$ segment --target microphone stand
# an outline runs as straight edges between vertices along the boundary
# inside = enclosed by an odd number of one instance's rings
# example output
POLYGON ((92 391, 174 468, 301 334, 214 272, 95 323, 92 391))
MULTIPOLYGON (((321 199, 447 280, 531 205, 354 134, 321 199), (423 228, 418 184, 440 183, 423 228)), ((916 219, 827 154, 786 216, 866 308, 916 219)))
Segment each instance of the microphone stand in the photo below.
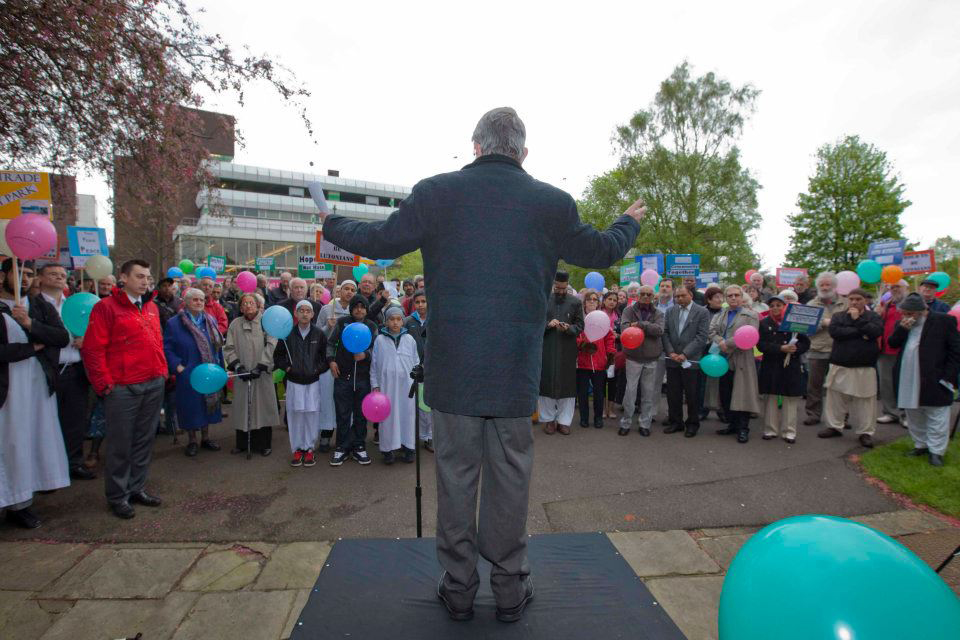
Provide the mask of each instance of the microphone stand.
POLYGON ((422 365, 418 364, 410 371, 410 376, 413 381, 408 397, 414 399, 415 407, 415 438, 414 447, 415 455, 416 477, 415 497, 416 507, 416 522, 417 538, 422 538, 422 493, 421 478, 420 455, 420 448, 419 385, 423 382, 424 374, 422 365))

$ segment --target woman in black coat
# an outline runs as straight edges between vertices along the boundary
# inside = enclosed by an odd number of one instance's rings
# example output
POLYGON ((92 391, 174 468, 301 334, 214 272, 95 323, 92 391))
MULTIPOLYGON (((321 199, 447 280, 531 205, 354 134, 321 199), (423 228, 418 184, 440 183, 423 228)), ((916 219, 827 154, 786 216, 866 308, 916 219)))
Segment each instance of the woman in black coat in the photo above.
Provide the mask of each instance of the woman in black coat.
POLYGON ((807 335, 778 331, 786 308, 784 300, 779 296, 773 296, 768 301, 769 315, 760 322, 758 348, 762 354, 758 379, 759 393, 764 397, 764 441, 781 435, 787 443, 794 444, 796 437, 797 418, 802 395, 805 391, 801 368, 801 356, 810 348, 810 341, 807 335))

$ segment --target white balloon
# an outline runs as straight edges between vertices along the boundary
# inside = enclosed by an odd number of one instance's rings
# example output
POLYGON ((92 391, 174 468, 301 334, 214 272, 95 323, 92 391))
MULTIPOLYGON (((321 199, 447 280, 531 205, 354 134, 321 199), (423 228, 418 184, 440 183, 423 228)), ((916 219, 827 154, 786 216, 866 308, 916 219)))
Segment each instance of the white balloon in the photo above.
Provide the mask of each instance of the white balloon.
POLYGON ((97 280, 105 277, 113 273, 113 266, 112 262, 108 257, 100 255, 95 255, 89 257, 84 265, 84 269, 91 279, 97 280))
POLYGON ((593 342, 602 339, 611 329, 611 323, 610 318, 604 311, 596 310, 586 315, 584 332, 590 342, 593 342))

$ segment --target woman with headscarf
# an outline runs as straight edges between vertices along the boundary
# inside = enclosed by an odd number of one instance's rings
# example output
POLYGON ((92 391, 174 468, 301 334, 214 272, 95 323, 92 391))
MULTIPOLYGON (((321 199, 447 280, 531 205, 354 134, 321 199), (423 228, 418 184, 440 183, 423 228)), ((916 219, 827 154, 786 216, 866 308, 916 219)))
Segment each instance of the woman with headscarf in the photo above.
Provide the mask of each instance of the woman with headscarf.
POLYGON ((798 412, 805 389, 801 373, 801 356, 809 349, 810 341, 806 334, 790 333, 779 330, 786 307, 786 299, 780 295, 773 295, 768 299, 769 315, 760 322, 758 348, 763 355, 760 366, 758 390, 764 397, 764 441, 780 436, 790 445, 796 441, 798 412))
POLYGON ((199 447, 212 451, 218 451, 220 446, 209 439, 208 425, 222 422, 219 392, 202 394, 194 390, 190 382, 191 373, 200 364, 210 363, 222 366, 223 362, 221 350, 223 341, 214 318, 204 311, 205 295, 200 289, 190 288, 184 294, 184 308, 168 321, 164 333, 164 352, 170 373, 176 376, 178 381, 175 395, 178 427, 188 433, 188 443, 184 453, 190 457, 196 456, 198 451, 197 432, 201 433, 199 447))
POLYGON ((746 443, 749 438, 749 421, 752 414, 759 414, 761 410, 758 395, 757 370, 754 359, 753 348, 743 349, 737 346, 734 337, 738 329, 747 326, 759 329, 759 319, 756 312, 744 306, 743 290, 737 285, 729 285, 725 291, 725 295, 728 309, 714 315, 709 328, 709 336, 712 343, 716 345, 722 355, 728 360, 729 370, 719 381, 719 390, 721 406, 730 422, 728 427, 716 431, 721 435, 736 435, 738 443, 746 443))

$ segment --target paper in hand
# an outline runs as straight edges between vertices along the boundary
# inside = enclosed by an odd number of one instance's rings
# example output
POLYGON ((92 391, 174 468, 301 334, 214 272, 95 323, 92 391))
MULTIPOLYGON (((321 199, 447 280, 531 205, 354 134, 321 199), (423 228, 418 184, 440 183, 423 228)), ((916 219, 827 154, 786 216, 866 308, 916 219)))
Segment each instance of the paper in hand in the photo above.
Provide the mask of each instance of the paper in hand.
POLYGON ((682 370, 683 369, 687 369, 691 367, 692 365, 690 361, 688 360, 684 360, 681 365, 682 370))
POLYGON ((321 182, 313 182, 308 184, 308 189, 315 204, 320 211, 320 217, 322 221, 330 212, 329 208, 325 199, 321 182))

